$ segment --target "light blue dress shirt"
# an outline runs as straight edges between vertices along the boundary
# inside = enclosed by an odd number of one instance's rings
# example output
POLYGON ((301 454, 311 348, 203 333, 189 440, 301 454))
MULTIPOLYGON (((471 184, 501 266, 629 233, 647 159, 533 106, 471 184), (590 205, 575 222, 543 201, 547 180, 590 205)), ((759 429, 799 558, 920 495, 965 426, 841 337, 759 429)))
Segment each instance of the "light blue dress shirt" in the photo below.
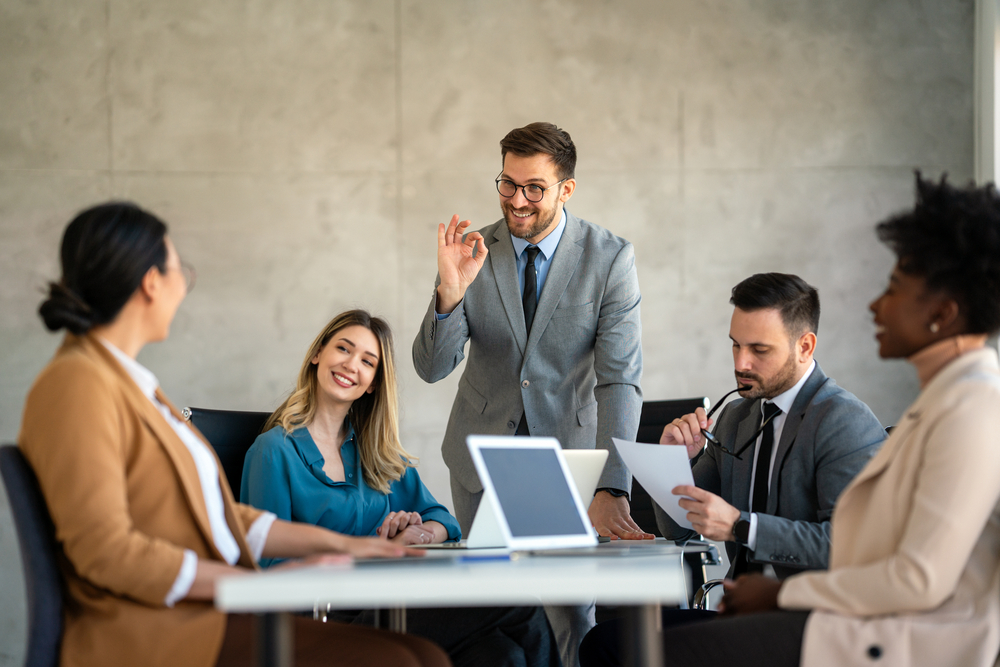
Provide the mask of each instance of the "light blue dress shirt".
MULTIPOLYGON (((389 495, 370 488, 364 481, 355 430, 351 428, 341 450, 346 482, 334 482, 323 471, 325 461, 306 427, 286 434, 280 424, 259 436, 246 454, 241 485, 240 501, 273 513, 280 519, 318 525, 340 533, 357 536, 376 536, 376 530, 391 511, 418 512, 424 521, 437 521, 446 528, 449 540, 460 540, 461 532, 457 521, 432 495, 423 484, 415 468, 407 468, 402 477, 391 484, 389 495)), ((260 563, 265 568, 281 560, 262 558, 260 563)))
MULTIPOLYGON (((540 252, 535 261, 536 271, 536 304, 541 294, 553 256, 565 229, 566 219, 566 212, 563 208, 559 225, 537 245, 540 252)), ((527 240, 511 236, 513 245, 517 259, 517 269, 520 289, 523 299, 525 269, 527 264, 527 257, 525 251, 531 244, 527 240)))

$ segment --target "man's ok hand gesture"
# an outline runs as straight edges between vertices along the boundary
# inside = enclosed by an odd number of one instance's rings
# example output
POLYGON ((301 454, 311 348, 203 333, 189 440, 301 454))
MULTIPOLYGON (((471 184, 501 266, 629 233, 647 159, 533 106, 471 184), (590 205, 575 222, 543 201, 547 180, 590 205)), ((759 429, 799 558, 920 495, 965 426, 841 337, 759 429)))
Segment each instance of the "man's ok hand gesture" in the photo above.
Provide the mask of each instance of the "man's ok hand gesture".
POLYGON ((437 289, 437 312, 441 314, 451 313, 462 300, 468 287, 474 280, 484 264, 488 252, 482 235, 478 232, 470 232, 463 241, 462 236, 471 224, 469 220, 459 221, 459 216, 455 214, 446 229, 445 224, 439 224, 438 233, 438 271, 441 281, 437 289))

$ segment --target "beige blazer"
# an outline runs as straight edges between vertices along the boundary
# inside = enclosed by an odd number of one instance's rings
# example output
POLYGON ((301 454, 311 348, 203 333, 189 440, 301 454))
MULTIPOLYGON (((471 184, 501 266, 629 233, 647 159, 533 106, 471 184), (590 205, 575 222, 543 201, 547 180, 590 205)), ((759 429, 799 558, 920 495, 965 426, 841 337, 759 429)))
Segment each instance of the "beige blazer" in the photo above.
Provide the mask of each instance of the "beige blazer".
POLYGON ((802 655, 802 667, 863 665, 930 667, 993 665, 1000 643, 1000 374, 996 351, 987 348, 964 354, 946 365, 929 383, 903 417, 884 446, 840 496, 832 517, 830 571, 805 573, 786 579, 778 603, 788 609, 816 609, 807 622, 802 655))
MULTIPOLYGON (((94 337, 68 335, 54 358, 38 377, 27 398, 18 445, 36 473, 53 519, 68 596, 60 662, 65 667, 80 665, 214 665, 224 633, 226 617, 207 602, 180 602, 168 609, 163 602, 180 569, 184 548, 193 550, 200 558, 222 560, 213 541, 196 466, 185 445, 106 348, 94 337)), ((220 474, 226 517, 241 550, 239 565, 256 568, 245 539, 246 529, 261 512, 236 503, 224 476, 220 474)))

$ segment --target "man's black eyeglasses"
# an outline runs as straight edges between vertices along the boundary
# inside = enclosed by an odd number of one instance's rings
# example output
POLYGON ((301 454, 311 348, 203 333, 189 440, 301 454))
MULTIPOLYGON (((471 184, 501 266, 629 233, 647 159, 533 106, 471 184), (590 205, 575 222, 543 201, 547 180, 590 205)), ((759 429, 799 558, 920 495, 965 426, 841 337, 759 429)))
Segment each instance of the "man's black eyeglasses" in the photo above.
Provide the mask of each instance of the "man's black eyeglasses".
MULTIPOLYGON (((715 435, 705 429, 701 429, 701 432, 709 443, 713 445, 726 454, 742 460, 741 454, 751 445, 753 444, 764 429, 781 411, 777 411, 762 421, 761 425, 751 438, 735 451, 730 451, 724 447, 715 435)), ((741 386, 727 393, 710 409, 706 416, 706 420, 711 417, 730 395, 739 391, 751 388, 747 386, 741 386)))
POLYGON ((518 188, 521 189, 526 200, 532 203, 538 203, 543 199, 546 191, 564 182, 569 179, 563 179, 552 185, 544 188, 537 184, 517 185, 511 180, 498 177, 496 180, 496 186, 499 193, 506 198, 510 198, 515 196, 518 188))

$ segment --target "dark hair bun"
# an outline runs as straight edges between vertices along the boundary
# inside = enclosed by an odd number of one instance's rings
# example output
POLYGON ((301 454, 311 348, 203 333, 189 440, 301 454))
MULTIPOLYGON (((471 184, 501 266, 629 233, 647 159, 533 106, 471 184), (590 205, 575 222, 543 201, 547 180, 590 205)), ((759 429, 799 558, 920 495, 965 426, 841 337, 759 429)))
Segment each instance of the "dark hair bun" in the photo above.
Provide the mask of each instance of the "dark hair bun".
POLYGON ((96 324, 93 311, 82 299, 71 290, 58 283, 49 283, 49 297, 39 306, 39 313, 43 320, 46 327, 51 331, 57 331, 64 328, 75 334, 80 335, 88 331, 96 324))
POLYGON ((50 284, 48 297, 38 309, 47 329, 54 331, 64 328, 77 335, 85 333, 94 327, 112 322, 140 285, 145 274, 153 266, 165 273, 167 251, 165 241, 166 225, 156 217, 129 202, 107 202, 82 211, 72 220, 64 231, 60 251, 62 276, 58 282, 50 284))

